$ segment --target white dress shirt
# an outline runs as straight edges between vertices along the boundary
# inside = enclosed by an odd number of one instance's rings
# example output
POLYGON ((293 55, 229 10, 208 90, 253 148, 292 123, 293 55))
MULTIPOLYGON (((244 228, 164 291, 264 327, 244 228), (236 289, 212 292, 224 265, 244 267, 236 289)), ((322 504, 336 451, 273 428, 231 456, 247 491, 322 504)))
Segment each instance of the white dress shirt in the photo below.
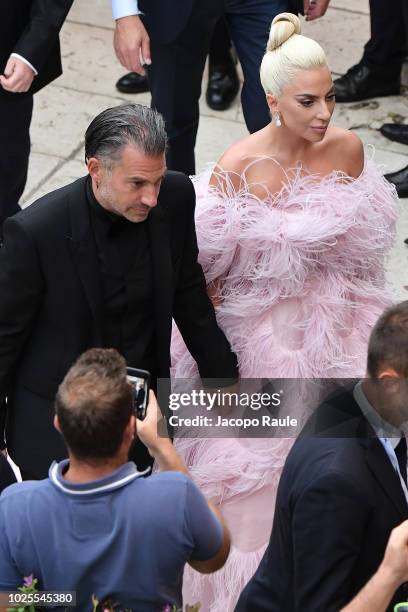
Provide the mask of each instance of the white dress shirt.
POLYGON ((355 399, 362 411, 365 417, 375 432, 379 440, 383 446, 394 468, 400 479, 401 486, 408 504, 408 489, 402 477, 395 451, 396 447, 400 441, 403 434, 400 430, 389 423, 384 421, 368 400, 363 390, 361 380, 355 387, 353 393, 355 399))
POLYGON ((112 0, 112 14, 114 19, 116 20, 120 18, 132 15, 138 15, 142 13, 138 8, 138 0, 112 0))
POLYGON ((27 59, 20 55, 16 53, 11 53, 10 57, 12 57, 16 58, 20 60, 24 63, 31 68, 34 73, 34 75, 38 75, 38 72, 34 67, 27 59))

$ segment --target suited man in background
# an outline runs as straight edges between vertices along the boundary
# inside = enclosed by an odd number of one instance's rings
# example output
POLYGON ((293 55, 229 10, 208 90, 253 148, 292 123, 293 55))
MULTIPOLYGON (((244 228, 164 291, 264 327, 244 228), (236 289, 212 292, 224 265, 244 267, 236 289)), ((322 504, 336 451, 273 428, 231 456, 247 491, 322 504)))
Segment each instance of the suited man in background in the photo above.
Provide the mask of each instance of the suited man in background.
POLYGON ((112 0, 113 15, 116 20, 116 26, 114 42, 116 53, 122 64, 132 71, 142 73, 144 63, 148 66, 149 81, 152 97, 152 104, 164 117, 169 138, 169 149, 167 155, 167 164, 170 169, 181 171, 190 175, 195 173, 194 150, 199 118, 199 101, 203 71, 214 25, 220 16, 224 15, 244 73, 244 83, 241 96, 246 125, 251 133, 265 127, 270 121, 270 114, 260 82, 259 69, 265 50, 272 20, 279 13, 287 11, 298 13, 304 9, 308 19, 314 19, 325 13, 330 0, 140 0, 139 6, 137 0, 112 0), (142 12, 143 23, 139 17, 142 12))
MULTIPOLYGON (((25 478, 45 478, 51 461, 66 458, 66 450, 61 439, 53 428, 54 400, 59 385, 68 370, 81 353, 92 347, 115 348, 124 356, 129 366, 149 370, 153 379, 169 377, 172 316, 176 322, 203 378, 237 378, 237 362, 224 335, 217 325, 213 307, 207 295, 204 275, 199 264, 194 221, 195 193, 191 181, 182 173, 166 172, 165 157, 166 136, 162 116, 148 107, 130 104, 105 110, 92 121, 85 135, 85 152, 89 175, 47 195, 4 222, 4 244, 0 251, 0 401, 7 397, 0 413, 0 432, 5 431, 5 445, 25 478)), ((141 446, 135 458, 139 469, 147 462, 147 451, 141 446)))
POLYGON ((20 210, 19 201, 26 183, 30 145, 29 131, 33 106, 33 94, 59 76, 62 72, 59 38, 59 31, 74 0, 3 0, 0 4, 0 123, 1 127, 0 166, 0 240, 2 221, 20 210))
MULTIPOLYGON (((367 368, 368 378, 360 382, 350 391, 340 391, 324 402, 310 419, 288 455, 278 488, 274 521, 269 544, 258 569, 241 595, 235 612, 324 612, 336 612, 348 603, 374 574, 382 560, 391 530, 408 518, 407 459, 407 443, 401 427, 408 419, 408 300, 385 311, 373 329, 369 342, 367 368)), ((393 610, 394 603, 407 599, 402 588, 397 590, 388 609, 393 610)))

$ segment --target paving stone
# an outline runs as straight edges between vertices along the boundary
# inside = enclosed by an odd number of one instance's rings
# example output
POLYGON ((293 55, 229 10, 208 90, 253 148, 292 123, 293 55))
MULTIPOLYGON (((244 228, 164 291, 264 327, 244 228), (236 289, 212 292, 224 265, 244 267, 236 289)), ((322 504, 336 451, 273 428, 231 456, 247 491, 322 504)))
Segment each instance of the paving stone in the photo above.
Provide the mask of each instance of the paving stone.
POLYGON ((113 50, 113 34, 109 29, 69 22, 63 28, 61 38, 64 72, 59 82, 62 86, 75 90, 116 97, 118 93, 115 88, 115 83, 126 71, 117 60, 113 50))
POLYGON ((332 71, 337 74, 343 74, 353 65, 357 63, 361 58, 364 45, 369 38, 370 32, 369 19, 367 15, 358 13, 341 11, 332 9, 328 11, 323 18, 310 22, 305 22, 303 28, 303 33, 315 39, 321 44, 327 55, 329 65, 332 71))
POLYGON ((405 145, 391 141, 384 137, 378 130, 372 129, 353 129, 354 132, 359 135, 359 136, 366 146, 370 146, 375 150, 373 151, 382 150, 392 152, 400 155, 408 161, 407 152, 408 154, 408 147, 405 145))
POLYGON ((363 13, 369 15, 369 0, 330 0, 329 11, 335 9, 339 9, 356 13, 363 13))
POLYGON ((31 192, 26 204, 27 206, 46 194, 54 190, 64 186, 85 175, 85 165, 77 160, 72 160, 62 164, 47 182, 43 184, 37 189, 31 192))
POLYGON ((62 158, 54 156, 41 154, 42 153, 32 153, 30 157, 27 183, 25 191, 21 200, 22 204, 33 201, 29 196, 36 190, 39 185, 43 183, 47 176, 51 175, 64 161, 62 158))
POLYGON ((202 116, 200 122, 197 140, 196 157, 196 167, 199 172, 208 162, 217 161, 228 147, 238 140, 244 137, 248 134, 245 125, 232 121, 202 116))
POLYGON ((114 28, 114 21, 112 17, 111 4, 110 0, 75 0, 67 18, 66 22, 75 22, 95 26, 99 26, 112 29, 114 28))
POLYGON ((84 133, 91 120, 100 112, 108 107, 122 103, 122 98, 100 96, 89 92, 80 92, 57 85, 51 85, 39 92, 35 97, 35 106, 31 130, 32 151, 60 157, 67 159, 71 156, 83 140, 84 133))
POLYGON ((391 96, 361 101, 347 104, 341 103, 337 103, 333 117, 333 123, 339 127, 354 128, 369 128, 378 129, 383 123, 396 122, 400 122, 408 118, 408 96, 391 96))

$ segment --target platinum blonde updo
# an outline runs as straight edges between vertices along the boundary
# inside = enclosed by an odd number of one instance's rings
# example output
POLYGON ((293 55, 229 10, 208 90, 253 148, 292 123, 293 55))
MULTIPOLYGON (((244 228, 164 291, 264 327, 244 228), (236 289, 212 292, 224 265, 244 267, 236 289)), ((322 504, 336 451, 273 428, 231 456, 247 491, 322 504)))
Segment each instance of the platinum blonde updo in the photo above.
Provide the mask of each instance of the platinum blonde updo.
POLYGON ((262 85, 266 94, 271 94, 277 97, 281 94, 282 90, 298 71, 312 69, 327 66, 327 59, 321 46, 312 39, 301 35, 301 24, 299 18, 291 13, 281 13, 275 17, 272 23, 266 51, 261 64, 260 77, 262 85))

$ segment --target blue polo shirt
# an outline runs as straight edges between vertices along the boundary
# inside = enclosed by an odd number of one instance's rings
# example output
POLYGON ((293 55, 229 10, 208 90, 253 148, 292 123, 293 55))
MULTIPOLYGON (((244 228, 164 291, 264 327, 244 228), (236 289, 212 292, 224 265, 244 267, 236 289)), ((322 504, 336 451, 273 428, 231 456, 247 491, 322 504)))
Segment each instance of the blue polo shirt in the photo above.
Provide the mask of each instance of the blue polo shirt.
POLYGON ((24 576, 32 574, 38 579, 40 590, 72 590, 77 592, 77 610, 90 611, 93 593, 101 600, 109 596, 123 608, 142 612, 161 611, 166 604, 182 606, 181 588, 184 565, 188 559, 206 560, 214 556, 222 545, 223 535, 221 524, 209 509, 206 500, 193 482, 183 474, 175 472, 163 472, 143 479, 133 463, 126 463, 106 478, 84 484, 72 484, 62 477, 68 466, 68 460, 51 465, 48 479, 14 484, 4 490, 0 498, 0 591, 11 591, 22 585, 24 576))

